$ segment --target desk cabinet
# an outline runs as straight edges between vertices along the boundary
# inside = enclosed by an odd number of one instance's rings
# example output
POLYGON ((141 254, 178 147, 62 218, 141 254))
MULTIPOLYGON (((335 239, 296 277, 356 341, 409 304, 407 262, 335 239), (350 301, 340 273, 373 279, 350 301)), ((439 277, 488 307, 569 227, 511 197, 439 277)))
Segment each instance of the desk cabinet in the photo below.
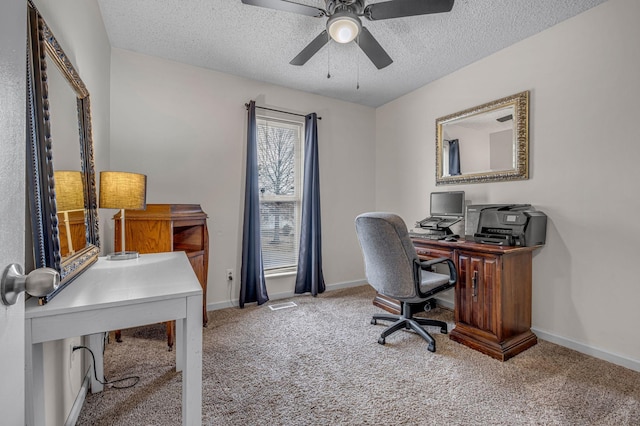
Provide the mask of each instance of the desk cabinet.
POLYGON ((532 248, 526 247, 520 249, 511 248, 491 253, 463 249, 457 250, 457 262, 459 273, 459 279, 455 295, 455 318, 456 326, 450 334, 450 338, 502 361, 512 357, 537 343, 537 338, 531 329, 532 267, 532 248))
MULTIPOLYGON (((207 215, 202 210, 200 205, 186 204, 147 204, 146 210, 125 210, 125 234, 126 250, 137 251, 141 253, 150 253, 180 251, 185 252, 203 290, 203 300, 202 314, 203 326, 207 326, 208 320, 206 309, 206 302, 209 250, 209 245, 207 223, 207 215)), ((115 248, 121 248, 120 212, 114 216, 115 222, 115 248)), ((174 332, 172 323, 167 323, 168 346, 172 348, 174 332)), ((116 332, 116 340, 120 338, 120 334, 116 332)))
MULTIPOLYGON (((532 253, 537 247, 510 247, 496 246, 463 241, 452 242, 438 241, 414 238, 413 242, 419 257, 429 259, 440 257, 450 257, 458 268, 458 282, 455 288, 455 301, 454 310, 455 328, 449 333, 451 339, 502 361, 507 360, 537 343, 537 338, 531 331, 532 253)), ((379 294, 373 303, 390 311, 389 307, 393 307, 393 299, 381 298, 379 294)))
POLYGON ((459 309, 455 310, 455 322, 466 324, 477 329, 487 331, 496 337, 499 333, 495 312, 497 307, 496 303, 499 299, 499 294, 495 294, 500 287, 501 281, 499 273, 501 266, 501 258, 491 255, 486 256, 478 253, 459 251, 457 258, 457 265, 459 273, 459 279, 457 284, 455 302, 459 309))

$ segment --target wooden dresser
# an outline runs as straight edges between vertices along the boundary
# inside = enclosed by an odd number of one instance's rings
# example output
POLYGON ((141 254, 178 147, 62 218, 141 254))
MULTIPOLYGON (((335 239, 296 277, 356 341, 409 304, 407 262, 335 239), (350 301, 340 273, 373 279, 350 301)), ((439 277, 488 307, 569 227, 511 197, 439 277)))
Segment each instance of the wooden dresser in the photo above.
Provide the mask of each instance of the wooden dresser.
POLYGON ((84 210, 74 210, 66 213, 58 212, 58 224, 60 247, 60 253, 62 257, 66 257, 86 247, 87 243, 87 239, 85 223, 85 217, 84 210), (68 220, 68 228, 65 222, 68 220), (67 230, 69 230, 69 234, 67 234, 67 230))
MULTIPOLYGON (((453 260, 458 270, 458 282, 455 288, 455 301, 454 310, 455 328, 449 333, 451 339, 502 361, 507 360, 537 343, 537 338, 531 329, 532 271, 532 252, 541 246, 525 247, 509 247, 462 241, 450 242, 416 238, 412 239, 419 257, 425 259, 447 257, 453 260)), ((377 294, 374 304, 390 312, 399 313, 400 302, 377 294)))
MULTIPOLYGON (((207 326, 208 320, 206 308, 206 303, 209 251, 209 245, 206 213, 202 211, 201 206, 194 204, 147 204, 146 210, 125 210, 125 234, 126 250, 137 251, 142 254, 149 253, 180 251, 186 252, 187 256, 203 290, 203 297, 202 316, 203 326, 207 326)), ((120 212, 114 215, 115 225, 115 249, 121 249, 120 212)), ((169 322, 167 326, 167 334, 169 350, 173 347, 174 339, 174 322, 169 322)), ((116 340, 120 340, 120 334, 116 331, 116 340)))

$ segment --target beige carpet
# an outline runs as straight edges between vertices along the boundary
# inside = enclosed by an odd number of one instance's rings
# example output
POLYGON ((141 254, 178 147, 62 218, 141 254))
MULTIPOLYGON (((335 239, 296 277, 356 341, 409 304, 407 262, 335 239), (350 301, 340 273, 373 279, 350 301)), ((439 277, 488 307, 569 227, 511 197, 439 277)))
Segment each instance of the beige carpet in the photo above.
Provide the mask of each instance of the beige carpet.
MULTIPOLYGON (((623 368, 544 341, 510 360, 503 363, 449 340, 447 335, 433 333, 437 343, 437 353, 429 353, 422 339, 406 330, 388 337, 386 346, 378 345, 377 339, 384 326, 370 324, 370 315, 379 309, 371 305, 374 293, 369 286, 328 292, 316 298, 305 296, 293 298, 298 307, 273 311, 266 306, 225 309, 209 313, 209 327, 203 330, 203 425, 640 425, 640 373, 623 368)), ((142 378, 135 387, 123 390, 107 389, 101 394, 88 395, 78 425, 179 425, 181 417, 181 375, 174 372, 174 352, 166 351, 163 325, 123 330, 124 343, 108 343, 105 355, 105 373, 110 380, 136 374, 142 378)), ((451 311, 438 309, 429 315, 452 322, 451 311)))

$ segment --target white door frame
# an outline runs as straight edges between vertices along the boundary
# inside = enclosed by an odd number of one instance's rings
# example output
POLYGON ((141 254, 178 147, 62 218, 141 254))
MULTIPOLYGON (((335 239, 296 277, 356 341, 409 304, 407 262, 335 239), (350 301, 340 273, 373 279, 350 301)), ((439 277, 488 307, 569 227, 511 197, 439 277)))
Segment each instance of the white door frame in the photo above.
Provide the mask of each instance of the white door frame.
MULTIPOLYGON (((10 264, 15 262, 25 267, 25 218, 26 114, 26 70, 27 2, 23 0, 2 0, 0 7, 0 184, 0 256, 0 271, 10 264)), ((24 294, 18 297, 16 305, 6 306, 0 301, 0 371, 0 412, 2 416, 0 423, 10 425, 23 425, 25 421, 25 371, 24 294)))

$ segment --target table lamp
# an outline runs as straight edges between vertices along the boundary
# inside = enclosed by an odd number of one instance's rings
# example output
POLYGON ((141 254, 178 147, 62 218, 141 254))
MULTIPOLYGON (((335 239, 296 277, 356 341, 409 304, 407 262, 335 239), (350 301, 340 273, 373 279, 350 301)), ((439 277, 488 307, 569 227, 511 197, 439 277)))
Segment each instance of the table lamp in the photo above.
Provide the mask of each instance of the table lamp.
POLYGON ((100 184, 99 207, 104 208, 120 209, 121 233, 121 251, 112 253, 106 257, 110 260, 119 260, 134 259, 139 257, 138 251, 126 251, 125 238, 125 209, 136 210, 144 210, 146 207, 146 175, 126 172, 104 171, 100 173, 100 184))
POLYGON ((84 189, 82 171, 59 170, 61 171, 54 171, 54 182, 55 186, 57 211, 63 213, 69 255, 75 253, 73 246, 69 218, 69 212, 84 210, 85 206, 84 197, 84 189))

